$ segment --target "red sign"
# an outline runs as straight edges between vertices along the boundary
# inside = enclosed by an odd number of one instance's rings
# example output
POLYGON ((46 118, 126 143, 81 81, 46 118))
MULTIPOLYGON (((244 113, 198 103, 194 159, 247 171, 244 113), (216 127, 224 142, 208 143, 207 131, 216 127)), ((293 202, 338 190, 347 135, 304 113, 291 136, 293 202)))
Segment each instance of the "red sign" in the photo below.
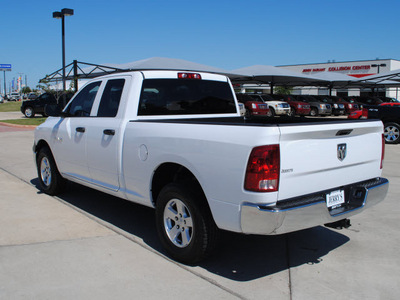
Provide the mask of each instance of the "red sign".
MULTIPOLYGON (((354 71, 366 71, 371 69, 371 66, 369 65, 359 65, 357 66, 347 66, 329 67, 327 70, 328 72, 335 72, 354 71)), ((327 68, 309 68, 307 69, 303 69, 302 71, 303 73, 318 72, 322 72, 326 71, 326 69, 327 68)))

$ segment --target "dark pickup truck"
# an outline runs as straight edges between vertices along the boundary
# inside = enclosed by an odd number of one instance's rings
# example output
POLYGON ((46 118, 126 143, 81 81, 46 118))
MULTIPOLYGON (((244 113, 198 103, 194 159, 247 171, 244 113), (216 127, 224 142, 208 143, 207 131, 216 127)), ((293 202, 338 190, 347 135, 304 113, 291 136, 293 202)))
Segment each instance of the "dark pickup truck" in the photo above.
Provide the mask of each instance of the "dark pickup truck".
POLYGON ((384 126, 384 139, 387 144, 398 144, 400 141, 400 106, 388 106, 367 106, 363 108, 368 111, 368 119, 379 119, 383 122, 384 126))
MULTIPOLYGON (((45 106, 49 104, 57 104, 57 100, 54 94, 50 93, 44 93, 35 99, 31 100, 27 100, 23 101, 20 109, 23 114, 28 118, 33 118, 36 114, 40 114, 45 117, 46 116, 45 111, 45 106)), ((66 93, 66 99, 67 103, 72 97, 74 93, 66 93)), ((59 98, 62 99, 62 96, 59 98)))

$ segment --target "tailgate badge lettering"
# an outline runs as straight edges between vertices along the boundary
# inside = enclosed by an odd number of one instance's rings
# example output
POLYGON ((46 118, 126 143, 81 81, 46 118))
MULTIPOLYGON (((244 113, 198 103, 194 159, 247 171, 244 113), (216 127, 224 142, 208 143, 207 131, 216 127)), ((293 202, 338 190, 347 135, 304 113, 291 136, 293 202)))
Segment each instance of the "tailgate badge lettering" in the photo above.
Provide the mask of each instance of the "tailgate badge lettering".
POLYGON ((337 147, 337 158, 340 160, 338 161, 343 161, 345 158, 347 154, 347 144, 343 143, 345 144, 338 144, 337 147))

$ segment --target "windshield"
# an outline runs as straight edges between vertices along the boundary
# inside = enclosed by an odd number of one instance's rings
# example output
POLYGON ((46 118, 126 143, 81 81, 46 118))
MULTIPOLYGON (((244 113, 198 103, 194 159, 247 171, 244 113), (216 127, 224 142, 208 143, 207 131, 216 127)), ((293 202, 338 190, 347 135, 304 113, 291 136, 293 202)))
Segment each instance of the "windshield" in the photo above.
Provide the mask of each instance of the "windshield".
POLYGON ((236 113, 236 106, 232 91, 228 82, 192 79, 145 79, 143 83, 139 105, 138 115, 180 115, 203 114, 213 114, 236 113))

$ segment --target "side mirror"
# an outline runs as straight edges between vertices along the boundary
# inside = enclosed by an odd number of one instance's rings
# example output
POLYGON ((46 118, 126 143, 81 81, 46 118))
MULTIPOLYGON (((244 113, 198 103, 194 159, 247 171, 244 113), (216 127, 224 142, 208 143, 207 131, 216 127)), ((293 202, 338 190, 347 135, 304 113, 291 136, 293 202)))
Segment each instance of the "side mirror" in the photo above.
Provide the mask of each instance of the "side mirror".
POLYGON ((60 107, 56 104, 48 104, 46 105, 45 106, 44 111, 47 116, 57 117, 62 115, 62 112, 60 107))

